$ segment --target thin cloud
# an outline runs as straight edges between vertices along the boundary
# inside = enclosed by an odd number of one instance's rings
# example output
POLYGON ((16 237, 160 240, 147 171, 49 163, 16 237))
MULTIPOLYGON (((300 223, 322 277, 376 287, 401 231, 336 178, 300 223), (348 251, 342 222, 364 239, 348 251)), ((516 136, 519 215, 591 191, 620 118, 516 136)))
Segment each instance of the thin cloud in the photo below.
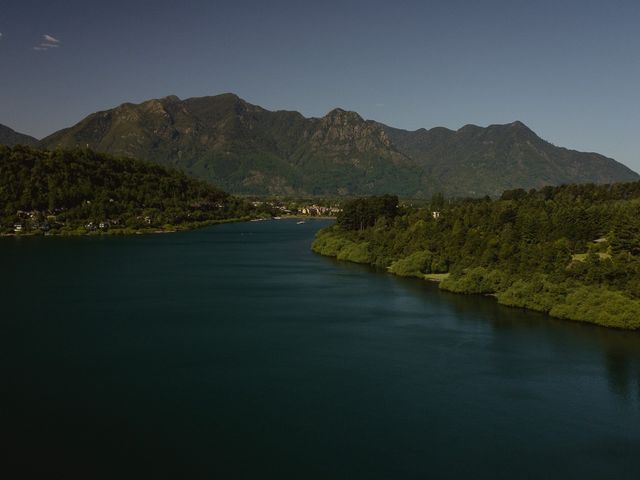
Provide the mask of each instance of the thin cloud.
POLYGON ((33 50, 38 51, 46 51, 52 48, 59 48, 61 43, 59 39, 47 34, 43 34, 41 43, 33 47, 33 50))
POLYGON ((56 44, 61 43, 60 40, 59 40, 52 36, 44 33, 43 38, 46 41, 44 42, 56 44))

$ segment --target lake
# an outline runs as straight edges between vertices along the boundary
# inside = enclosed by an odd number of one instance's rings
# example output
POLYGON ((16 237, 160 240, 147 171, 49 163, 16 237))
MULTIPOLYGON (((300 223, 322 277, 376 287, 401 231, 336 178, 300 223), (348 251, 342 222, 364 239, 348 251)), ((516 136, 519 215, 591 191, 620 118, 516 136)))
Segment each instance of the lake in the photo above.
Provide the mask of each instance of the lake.
POLYGON ((316 231, 330 222, 284 220, 229 224, 183 233, 129 237, 0 238, 0 345, 2 385, 0 405, 5 469, 17 466, 22 474, 10 478, 347 478, 386 479, 433 478, 640 479, 640 335, 552 319, 543 315, 500 306, 490 298, 447 294, 428 282, 400 278, 313 254, 309 247, 316 231))

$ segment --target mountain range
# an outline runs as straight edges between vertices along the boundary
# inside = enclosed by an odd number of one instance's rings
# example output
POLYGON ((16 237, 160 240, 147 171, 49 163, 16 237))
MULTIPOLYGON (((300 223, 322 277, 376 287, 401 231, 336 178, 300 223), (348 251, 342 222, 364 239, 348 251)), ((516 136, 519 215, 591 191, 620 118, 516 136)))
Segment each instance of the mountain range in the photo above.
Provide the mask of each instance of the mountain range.
POLYGON ((144 159, 180 169, 196 177, 207 180, 230 192, 244 194, 317 195, 357 195, 390 193, 415 197, 425 197, 437 192, 457 196, 499 195, 504 189, 531 188, 568 183, 607 183, 639 180, 638 174, 614 160, 595 153, 583 153, 555 146, 543 140, 521 122, 485 127, 467 125, 455 131, 441 127, 408 131, 394 128, 375 121, 365 120, 357 113, 336 108, 321 118, 307 118, 295 111, 270 111, 249 103, 233 94, 181 99, 175 96, 149 100, 139 104, 126 103, 112 109, 91 114, 72 127, 61 130, 39 141, 40 148, 87 147, 102 152, 144 159))

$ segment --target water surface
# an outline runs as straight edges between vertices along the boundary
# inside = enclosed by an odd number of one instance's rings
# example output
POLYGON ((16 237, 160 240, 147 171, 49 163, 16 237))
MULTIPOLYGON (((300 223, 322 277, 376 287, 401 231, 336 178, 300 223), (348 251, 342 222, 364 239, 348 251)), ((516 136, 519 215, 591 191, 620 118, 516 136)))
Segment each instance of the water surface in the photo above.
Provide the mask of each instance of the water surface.
POLYGON ((222 225, 197 231, 167 235, 100 238, 21 238, 0 240, 0 371, 2 382, 0 409, 6 468, 19 466, 25 477, 52 478, 406 478, 640 478, 640 335, 556 320, 498 305, 488 298, 451 295, 426 282, 402 279, 312 254, 308 248, 316 230, 328 222, 272 221, 222 225))

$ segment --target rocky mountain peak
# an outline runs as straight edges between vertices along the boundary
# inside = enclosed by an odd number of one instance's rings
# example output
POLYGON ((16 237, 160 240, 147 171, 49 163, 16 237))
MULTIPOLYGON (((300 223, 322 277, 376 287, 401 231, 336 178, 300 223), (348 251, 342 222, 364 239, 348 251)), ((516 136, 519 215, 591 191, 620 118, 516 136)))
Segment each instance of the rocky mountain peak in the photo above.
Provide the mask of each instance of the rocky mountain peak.
POLYGON ((162 98, 161 101, 163 101, 169 103, 176 103, 181 101, 181 100, 178 96, 174 95, 170 95, 162 98))
POLYGON ((374 149, 390 147, 390 143, 381 125, 375 122, 369 121, 365 121, 358 113, 339 108, 335 108, 320 119, 316 129, 309 135, 312 141, 316 146, 321 145, 341 145, 360 152, 374 149))
POLYGON ((364 123, 364 119, 357 113, 353 111, 347 111, 340 108, 335 108, 326 114, 322 119, 324 123, 329 124, 342 125, 353 124, 357 124, 364 123))

